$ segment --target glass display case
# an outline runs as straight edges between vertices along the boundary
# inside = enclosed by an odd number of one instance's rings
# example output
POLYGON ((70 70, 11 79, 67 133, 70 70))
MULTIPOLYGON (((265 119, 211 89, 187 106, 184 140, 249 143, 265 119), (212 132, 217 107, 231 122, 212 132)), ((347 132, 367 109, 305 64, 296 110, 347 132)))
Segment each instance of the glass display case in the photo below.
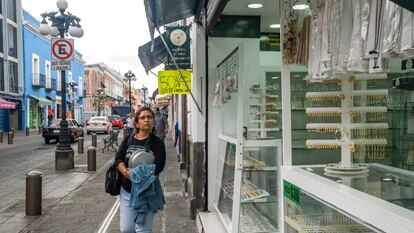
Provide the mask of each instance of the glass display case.
POLYGON ((276 138, 280 136, 280 72, 268 69, 257 64, 245 63, 243 58, 248 56, 252 58, 259 53, 248 52, 249 48, 244 49, 243 44, 239 44, 237 48, 227 55, 223 61, 219 62, 216 69, 217 75, 217 89, 220 93, 215 96, 215 102, 220 111, 220 132, 217 147, 218 158, 216 171, 215 200, 213 205, 222 221, 227 231, 235 233, 242 232, 246 233, 263 232, 279 232, 279 210, 280 197, 278 186, 279 168, 281 164, 281 140, 276 138), (224 92, 221 86, 225 87, 224 92))
POLYGON ((325 165, 317 165, 286 167, 281 168, 282 173, 284 198, 284 214, 285 232, 387 232, 394 232, 405 233, 414 232, 414 172, 404 170, 380 164, 367 164, 369 173, 348 175, 334 174, 327 172, 325 165))
POLYGON ((217 185, 219 190, 218 197, 217 210, 228 232, 243 232, 247 233, 260 232, 278 232, 278 220, 279 216, 278 199, 278 168, 280 164, 281 140, 247 140, 243 142, 244 146, 240 159, 235 155, 237 154, 236 143, 238 142, 222 135, 219 146, 220 156, 218 167, 217 185))

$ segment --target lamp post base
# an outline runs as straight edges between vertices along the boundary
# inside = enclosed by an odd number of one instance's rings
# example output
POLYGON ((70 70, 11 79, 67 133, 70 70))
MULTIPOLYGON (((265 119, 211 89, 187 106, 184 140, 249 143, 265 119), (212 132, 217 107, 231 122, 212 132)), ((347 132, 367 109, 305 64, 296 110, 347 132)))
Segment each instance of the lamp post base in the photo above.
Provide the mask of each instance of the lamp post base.
POLYGON ((63 150, 57 149, 55 152, 55 170, 58 171, 62 171, 69 170, 74 168, 74 152, 72 148, 68 149, 70 150, 63 150))

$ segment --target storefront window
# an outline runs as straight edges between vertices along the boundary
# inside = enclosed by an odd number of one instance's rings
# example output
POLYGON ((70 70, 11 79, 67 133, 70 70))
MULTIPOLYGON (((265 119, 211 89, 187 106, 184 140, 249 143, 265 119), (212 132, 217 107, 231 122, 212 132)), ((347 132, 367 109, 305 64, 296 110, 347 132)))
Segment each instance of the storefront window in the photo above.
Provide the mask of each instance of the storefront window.
POLYGON ((13 25, 9 24, 8 25, 8 55, 13 57, 17 58, 17 30, 13 25))
POLYGON ((7 0, 7 17, 13 21, 16 22, 17 17, 16 10, 16 0, 7 0))
POLYGON ((9 89, 11 93, 18 93, 18 64, 14 62, 10 61, 9 62, 9 89))

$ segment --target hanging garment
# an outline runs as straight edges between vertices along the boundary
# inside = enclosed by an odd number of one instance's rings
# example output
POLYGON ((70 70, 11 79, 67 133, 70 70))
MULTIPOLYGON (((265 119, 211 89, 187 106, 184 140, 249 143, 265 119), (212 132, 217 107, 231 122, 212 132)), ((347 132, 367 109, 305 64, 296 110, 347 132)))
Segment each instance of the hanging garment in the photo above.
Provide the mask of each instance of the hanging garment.
POLYGON ((340 34, 341 30, 341 20, 340 22, 341 17, 342 1, 340 0, 335 0, 333 1, 331 18, 332 23, 331 34, 331 42, 330 46, 332 67, 334 73, 337 73, 338 67, 339 47, 340 49, 341 38, 340 34))
POLYGON ((363 37, 366 37, 366 35, 362 36, 361 32, 362 18, 362 6, 364 1, 356 0, 352 0, 353 16, 353 24, 351 40, 349 55, 347 69, 349 71, 364 72, 368 72, 368 62, 362 59, 364 43, 363 37))
POLYGON ((406 57, 410 57, 414 56, 414 13, 411 12, 405 9, 403 9, 402 24, 401 45, 401 53, 405 55, 406 57))
POLYGON ((320 72, 322 76, 322 78, 326 78, 329 76, 329 72, 332 70, 331 55, 331 31, 332 21, 331 23, 332 17, 332 3, 334 3, 330 0, 325 0, 324 2, 324 6, 322 12, 322 31, 321 57, 320 72))
POLYGON ((322 23, 322 13, 324 6, 324 1, 320 1, 319 7, 315 12, 311 20, 310 37, 309 56, 310 56, 309 60, 308 75, 307 79, 319 79, 320 77, 320 69, 321 43, 322 37, 321 39, 322 23))
POLYGON ((367 42, 365 50, 365 57, 367 58, 371 58, 378 57, 381 37, 381 30, 383 22, 383 16, 385 0, 371 0, 369 17, 368 26, 367 38, 367 42))
POLYGON ((309 56, 309 50, 310 36, 310 32, 311 16, 305 16, 303 22, 302 27, 300 32, 298 50, 296 56, 296 62, 294 63, 298 64, 308 66, 309 56))
POLYGON ((338 66, 334 67, 336 71, 345 72, 347 68, 348 60, 350 49, 351 40, 352 32, 352 17, 350 17, 352 14, 352 2, 350 1, 341 1, 342 6, 340 12, 340 24, 339 45, 337 65, 338 66))
POLYGON ((397 56, 401 50, 401 40, 402 18, 402 8, 396 4, 390 1, 386 1, 384 11, 383 23, 382 32, 382 46, 381 50, 385 58, 386 57, 393 56, 397 56))

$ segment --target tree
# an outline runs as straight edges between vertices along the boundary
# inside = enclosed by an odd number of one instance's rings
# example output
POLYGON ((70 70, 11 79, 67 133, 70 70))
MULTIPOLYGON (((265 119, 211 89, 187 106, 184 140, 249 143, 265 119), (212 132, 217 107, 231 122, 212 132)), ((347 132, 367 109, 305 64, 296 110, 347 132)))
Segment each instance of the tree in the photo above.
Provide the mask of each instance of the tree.
POLYGON ((98 112, 98 116, 100 116, 101 111, 103 111, 105 106, 106 97, 104 93, 103 92, 98 90, 93 95, 93 102, 92 104, 95 110, 96 108, 98 112))

